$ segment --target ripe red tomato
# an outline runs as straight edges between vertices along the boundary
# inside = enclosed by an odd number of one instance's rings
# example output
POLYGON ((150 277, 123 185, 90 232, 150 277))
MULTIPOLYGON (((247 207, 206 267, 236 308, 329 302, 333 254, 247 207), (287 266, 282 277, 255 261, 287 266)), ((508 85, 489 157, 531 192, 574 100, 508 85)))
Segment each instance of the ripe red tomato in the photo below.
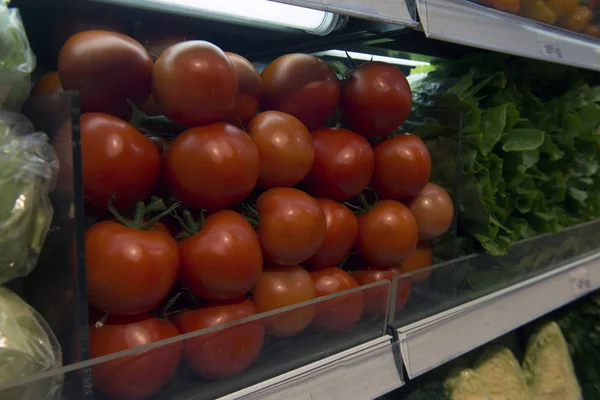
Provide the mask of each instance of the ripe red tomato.
POLYGON ((57 71, 53 71, 45 74, 37 80, 31 92, 31 96, 47 95, 59 93, 63 91, 63 88, 57 71))
POLYGON ((403 134, 380 142, 374 149, 375 166, 370 185, 377 193, 380 199, 400 199, 414 195, 423 189, 429 180, 431 172, 431 158, 425 143, 417 136, 410 134, 403 134))
POLYGON ((340 128, 324 128, 312 132, 315 155, 311 171, 303 182, 308 192, 317 197, 324 197, 340 201, 344 201, 356 196, 365 189, 371 178, 374 167, 374 160, 373 151, 368 141, 364 138, 348 130, 340 128))
MULTIPOLYGON (((332 333, 340 333, 346 331, 354 326, 360 321, 364 307, 364 296, 363 292, 358 291, 352 293, 341 295, 315 304, 316 314, 312 322, 312 327, 319 332, 332 333)), ((346 290, 358 287, 359 285, 355 279, 349 274, 336 266, 316 271, 310 273, 315 285, 317 298, 346 290)))
POLYGON ((220 120, 233 110, 238 92, 238 84, 235 70, 230 60, 221 49, 210 43, 203 41, 186 41, 174 45, 163 51, 155 63, 152 78, 152 93, 156 101, 162 108, 165 116, 175 123, 187 126, 195 126, 209 124, 220 120))
POLYGON ((390 266, 397 265, 414 251, 418 241, 418 227, 414 217, 406 206, 396 200, 381 200, 373 208, 358 217, 359 231, 355 248, 360 257, 374 266, 390 266))
POLYGON ((145 231, 128 227, 114 221, 103 221, 91 226, 85 233, 86 272, 88 299, 89 303, 100 310, 117 315, 131 315, 151 311, 168 295, 176 280, 179 266, 179 255, 177 244, 170 234, 159 229, 153 229, 145 231))
POLYGON ((119 210, 129 208, 145 198, 157 182, 160 170, 160 156, 153 142, 126 122, 110 115, 101 113, 87 113, 80 116, 82 164, 84 195, 87 203, 101 209, 106 209, 109 198, 114 194, 116 198, 113 204, 119 210))
POLYGON ((287 54, 272 61, 264 70, 261 75, 263 83, 263 95, 260 107, 264 110, 277 110, 293 115, 305 124, 310 131, 322 127, 336 110, 340 96, 340 85, 335 72, 332 67, 322 60, 310 54, 287 54))
POLYGON ((258 185, 264 188, 269 188, 294 185, 303 179, 311 169, 314 158, 314 149, 311 135, 305 126, 296 118, 288 114, 276 111, 267 111, 256 115, 248 126, 247 131, 257 147, 261 158, 258 185))
MULTIPOLYGON (((265 312, 311 300, 316 297, 316 289, 310 274, 298 265, 289 266, 271 265, 267 264, 264 268, 263 273, 253 290, 252 299, 258 312, 265 312)), ((305 329, 311 322, 315 314, 315 306, 312 304, 299 307, 288 311, 280 312, 265 319, 265 326, 268 334, 272 336, 283 337, 295 336, 305 329)))
POLYGON ((240 129, 230 124, 220 122, 204 126, 189 129, 180 134, 171 144, 163 159, 162 170, 165 181, 172 193, 188 207, 199 209, 217 209, 230 207, 246 198, 255 187, 259 174, 260 157, 256 146, 247 134, 240 129))
MULTIPOLYGON (((431 244, 429 242, 419 241, 415 250, 409 257, 404 260, 396 267, 400 273, 408 273, 425 268, 431 265, 433 261, 431 244)), ((419 284, 424 282, 431 274, 431 270, 430 270, 411 275, 407 278, 414 284, 419 284)))
POLYGON ((431 240, 443 234, 451 225, 454 218, 454 209, 452 199, 444 189, 437 185, 432 183, 428 183, 423 190, 413 197, 405 201, 415 218, 419 228, 419 240, 431 240))
POLYGON ((231 62, 236 73, 238 85, 238 92, 234 108, 225 116, 225 121, 237 126, 241 123, 244 127, 249 123, 256 114, 262 93, 262 81, 258 72, 252 63, 245 58, 235 53, 225 52, 231 62))
POLYGON ((256 208, 260 216, 260 221, 257 233, 265 259, 274 263, 285 265, 293 265, 303 262, 315 254, 325 239, 326 231, 326 222, 325 215, 318 202, 306 193, 293 188, 272 188, 266 191, 257 199, 256 208))
POLYGON ((91 30, 78 33, 70 37, 60 51, 58 58, 58 70, 62 84, 65 90, 78 90, 81 98, 81 107, 83 112, 105 112, 121 117, 126 118, 132 113, 127 101, 140 102, 146 101, 150 95, 153 64, 151 57, 141 44, 128 36, 115 32, 99 30, 91 30))
POLYGON ((257 281, 262 273, 263 260, 259 241, 254 229, 240 214, 229 210, 225 210, 210 215, 199 232, 182 240, 179 245, 180 257, 180 278, 181 283, 199 297, 211 300, 221 300, 238 298, 249 292, 257 281))
MULTIPOLYGON (((391 285, 380 285, 369 289, 365 289, 364 294, 365 307, 364 311, 365 315, 376 317, 384 316, 388 312, 389 298, 391 289, 391 285)), ((385 280, 392 281, 394 277, 399 271, 388 268, 377 268, 365 267, 360 270, 353 271, 352 275, 361 287, 362 286, 385 280)), ((411 291, 411 282, 407 279, 397 279, 396 304, 396 310, 402 309, 407 302, 411 291)))
POLYGON ((326 218, 326 233, 324 241, 315 254, 304 263, 314 268, 321 268, 339 264, 344 261, 352 249, 356 240, 358 233, 358 222, 356 216, 344 205, 332 200, 318 198, 317 201, 323 210, 326 218))
POLYGON ((412 106, 412 93, 407 80, 402 72, 393 65, 379 62, 367 62, 353 70, 342 83, 342 92, 340 100, 340 110, 344 119, 350 128, 356 132, 367 137, 378 137, 388 135, 403 124, 410 113, 412 106))
MULTIPOLYGON (((146 399, 157 393, 175 374, 183 355, 184 343, 180 341, 94 365, 92 369, 94 387, 113 398, 126 399, 146 399)), ((177 336, 179 333, 175 326, 166 320, 155 318, 147 314, 135 315, 137 316, 123 317, 110 316, 104 324, 99 328, 92 326, 89 329, 90 358, 100 357, 109 354, 130 349, 177 336)))
MULTIPOLYGON (((185 359, 188 365, 197 373, 206 379, 218 379, 231 377, 246 370, 257 358, 263 346, 265 330, 262 322, 259 320, 236 325, 210 333, 205 333, 185 341, 185 359)), ((211 303, 197 310, 183 312, 175 317, 175 324, 182 334, 196 331, 236 321, 256 314, 256 309, 253 303, 245 297, 231 300, 211 303)))

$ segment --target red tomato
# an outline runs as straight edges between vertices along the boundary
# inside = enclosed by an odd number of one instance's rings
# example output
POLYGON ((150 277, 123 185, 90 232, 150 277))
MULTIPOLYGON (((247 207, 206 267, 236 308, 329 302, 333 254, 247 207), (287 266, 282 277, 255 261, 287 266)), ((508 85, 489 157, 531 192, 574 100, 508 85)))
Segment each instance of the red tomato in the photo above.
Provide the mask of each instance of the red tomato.
MULTIPOLYGON (((365 315, 380 317, 386 315, 388 309, 391 285, 380 285, 365 290, 364 292, 365 310, 364 308, 365 315)), ((357 271, 353 271, 352 275, 361 287, 362 286, 385 280, 392 281, 394 277, 399 272, 388 268, 381 269, 375 268, 366 267, 357 271)), ((407 279, 398 279, 396 282, 397 286, 396 297, 396 310, 402 309, 407 302, 411 291, 411 282, 407 279)))
MULTIPOLYGON (((147 399, 160 391, 175 374, 183 355, 183 342, 177 342, 98 364, 92 366, 93 382, 95 387, 112 398, 127 399, 147 399)), ((110 316, 101 328, 89 327, 90 358, 94 358, 144 345, 177 336, 179 332, 169 321, 152 317, 148 313, 129 317, 118 317, 110 316)))
POLYGON ((359 231, 355 248, 360 257, 372 265, 377 266, 389 266, 398 264, 412 253, 417 245, 419 234, 417 223, 408 208, 398 201, 390 200, 381 200, 373 208, 358 217, 359 231))
POLYGON ((425 143, 417 136, 410 134, 402 134, 379 143, 374 149, 375 166, 370 185, 377 193, 380 199, 401 199, 416 194, 423 189, 429 180, 431 172, 431 158, 425 143))
MULTIPOLYGON (((431 265, 433 261, 431 244, 429 242, 419 241, 415 250, 411 255, 400 263, 397 268, 400 273, 408 273, 425 268, 431 265)), ((411 275, 407 278, 414 284, 419 284, 424 282, 431 274, 431 270, 430 270, 411 275)))
POLYGON ((272 262, 284 265, 293 265, 303 262, 315 254, 325 239, 326 231, 326 220, 325 215, 318 202, 306 193, 293 188, 274 188, 266 191, 257 199, 256 208, 260 216, 260 222, 257 231, 265 259, 272 262))
POLYGON ((305 126, 296 118, 288 114, 276 111, 267 111, 256 115, 248 126, 247 131, 257 147, 261 158, 258 185, 264 188, 268 188, 284 186, 293 186, 305 177, 309 172, 312 166, 314 158, 314 149, 311 135, 305 126))
MULTIPOLYGON (((364 306, 364 297, 363 292, 359 291, 342 295, 315 304, 316 314, 312 322, 312 327, 319 332, 334 333, 340 333, 346 331, 354 326, 359 322, 363 312, 364 306)), ((317 298, 346 290, 358 287, 359 285, 355 279, 349 274, 336 266, 316 271, 310 273, 315 285, 317 298)))
POLYGON ((154 229, 145 231, 127 227, 114 221, 103 221, 91 226, 85 233, 85 249, 88 302, 98 309, 116 315, 132 315, 150 311, 164 300, 174 285, 177 275, 179 263, 179 255, 177 244, 170 234, 159 229, 154 229))
MULTIPOLYGON (((205 333, 187 340, 185 344, 185 359, 188 365, 197 373, 206 379, 218 379, 231 377, 242 372, 252 365, 260 353, 263 345, 265 329, 260 320, 240 324, 210 333, 205 333)), ((176 317, 174 322, 181 333, 188 333, 236 321, 256 314, 256 309, 253 303, 244 297, 232 300, 212 303, 197 310, 183 312, 176 317)))
POLYGON ((171 144, 163 159, 163 173, 165 181, 172 193, 188 207, 199 209, 217 209, 229 207, 245 199, 255 187, 259 174, 259 168, 260 160, 258 151, 254 143, 245 132, 235 126, 221 122, 189 129, 180 134, 171 144))
POLYGON ((452 199, 444 189, 437 185, 432 183, 428 183, 423 190, 413 197, 405 201, 417 222, 419 229, 419 240, 430 240, 443 234, 451 225, 454 218, 454 209, 452 199))
POLYGON ((358 233, 358 224, 356 216, 344 205, 328 199, 316 199, 319 204, 325 213, 326 223, 326 232, 325 239, 315 254, 304 263, 314 268, 320 268, 339 264, 344 261, 352 249, 356 240, 358 233))
POLYGON ((158 180, 160 168, 160 156, 153 142, 126 122, 110 115, 99 113, 87 113, 80 116, 82 164, 84 194, 87 203, 101 209, 106 209, 109 198, 114 194, 117 198, 113 204, 117 209, 127 209, 145 198, 150 192, 158 180))
POLYGON ((348 130, 340 128, 324 128, 312 132, 315 156, 311 171, 303 182, 308 192, 315 196, 328 198, 340 201, 344 201, 356 196, 365 189, 371 178, 374 166, 374 160, 372 148, 366 139, 348 130))
MULTIPOLYGON (((300 266, 265 265, 263 273, 253 290, 252 300, 256 306, 258 312, 265 312, 311 300, 316 297, 316 289, 310 274, 300 266)), ((315 306, 312 304, 299 307, 292 310, 281 312, 265 319, 265 325, 268 335, 283 337, 295 336, 306 328, 311 322, 315 314, 315 306)))
POLYGON ((156 101, 162 108, 165 116, 175 123, 187 126, 195 126, 209 124, 220 120, 233 110, 238 92, 238 85, 236 73, 230 60, 221 49, 210 43, 203 41, 186 41, 174 45, 164 50, 155 63, 152 78, 152 93, 156 101))
POLYGON ((153 64, 151 57, 141 44, 128 36, 114 32, 99 30, 92 30, 78 33, 70 37, 61 49, 58 58, 58 70, 62 84, 65 90, 78 90, 81 97, 81 107, 84 112, 104 112, 125 118, 132 113, 127 101, 140 102, 146 101, 150 95, 153 64))
POLYGON ((352 130, 367 137, 378 137, 388 135, 402 125, 410 113, 412 105, 412 93, 407 80, 402 72, 395 66, 379 62, 367 62, 355 68, 342 83, 342 94, 340 100, 340 110, 345 121, 352 130))
POLYGON ((241 123, 245 127, 255 115, 257 111, 262 93, 262 81, 258 72, 252 63, 245 58, 235 53, 225 52, 231 62, 236 73, 238 85, 238 92, 234 108, 225 116, 225 121, 233 124, 237 126, 241 123))
POLYGON ((332 67, 322 60, 310 54, 287 54, 276 59, 265 68, 261 75, 263 83, 263 95, 260 107, 264 110, 277 110, 293 115, 305 124, 310 131, 319 128, 332 116, 336 109, 340 98, 340 86, 335 72, 332 67))
POLYGON ((52 71, 54 72, 49 72, 40 77, 32 89, 31 96, 49 95, 58 93, 63 92, 63 88, 57 71, 52 71))

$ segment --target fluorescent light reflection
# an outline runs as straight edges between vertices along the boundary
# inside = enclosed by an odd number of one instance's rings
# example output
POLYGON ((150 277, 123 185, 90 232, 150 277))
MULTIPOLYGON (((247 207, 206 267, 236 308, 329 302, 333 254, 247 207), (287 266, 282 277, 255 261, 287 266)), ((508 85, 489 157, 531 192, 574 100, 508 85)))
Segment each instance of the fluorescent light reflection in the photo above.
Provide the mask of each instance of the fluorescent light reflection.
POLYGON ((426 66, 431 64, 428 62, 419 61, 383 56, 375 55, 363 53, 339 50, 329 50, 323 52, 313 53, 317 56, 326 56, 340 58, 347 58, 349 55, 353 60, 372 61, 376 61, 399 65, 415 67, 416 66, 426 66))

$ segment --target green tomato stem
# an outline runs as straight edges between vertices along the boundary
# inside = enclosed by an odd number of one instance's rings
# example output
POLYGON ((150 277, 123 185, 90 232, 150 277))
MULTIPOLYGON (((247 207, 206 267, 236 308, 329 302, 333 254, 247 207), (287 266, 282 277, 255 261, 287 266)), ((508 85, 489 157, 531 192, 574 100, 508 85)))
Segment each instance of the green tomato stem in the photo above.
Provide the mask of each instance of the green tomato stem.
POLYGON ((111 212, 117 221, 130 228, 136 229, 137 228, 135 225, 128 221, 114 208, 113 203, 116 198, 117 197, 113 194, 109 199, 107 205, 108 210, 111 212))
POLYGON ((142 226, 138 229, 144 230, 148 230, 163 218, 169 215, 175 214, 174 213, 174 212, 180 205, 180 203, 175 203, 172 205, 167 209, 154 217, 148 221, 142 226))

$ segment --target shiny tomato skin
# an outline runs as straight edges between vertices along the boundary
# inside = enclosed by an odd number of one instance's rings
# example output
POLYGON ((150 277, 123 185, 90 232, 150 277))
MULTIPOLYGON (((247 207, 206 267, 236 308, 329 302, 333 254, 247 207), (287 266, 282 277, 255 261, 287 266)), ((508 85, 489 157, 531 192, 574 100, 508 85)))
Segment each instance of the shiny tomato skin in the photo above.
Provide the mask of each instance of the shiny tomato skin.
POLYGON ((85 246, 87 289, 89 303, 100 310, 116 315, 130 315, 148 312, 161 303, 169 293, 176 281, 179 265, 179 255, 177 244, 170 234, 159 229, 144 231, 127 227, 114 221, 102 221, 91 226, 85 233, 85 246))
POLYGON ((401 199, 415 195, 423 189, 429 180, 431 172, 431 158, 425 143, 417 136, 410 134, 403 134, 381 141, 374 149, 375 166, 372 178, 369 186, 376 191, 380 199, 401 199))
POLYGON ((306 260, 315 254, 325 239, 326 231, 326 220, 325 215, 318 202, 312 197, 296 188, 271 188, 259 196, 256 203, 256 209, 261 217, 257 232, 265 260, 282 265, 295 265, 306 260))
POLYGON ((313 268, 321 268, 339 264, 344 261, 351 251, 358 235, 358 222, 356 216, 344 205, 329 199, 317 198, 317 201, 323 210, 326 218, 326 232, 325 239, 315 254, 303 263, 313 268))
POLYGON ((277 110, 293 115, 305 124, 310 131, 321 128, 333 114, 337 108, 340 96, 340 85, 335 72, 326 62, 312 55, 296 53, 282 56, 271 62, 263 71, 261 75, 263 83, 263 95, 261 103, 261 110, 277 110))
POLYGON ((260 157, 256 146, 247 134, 240 129, 230 124, 220 122, 200 127, 190 128, 176 137, 163 157, 162 171, 165 181, 171 192, 187 206, 196 209, 217 209, 229 207, 245 199, 255 187, 259 174, 260 157))
POLYGON ((115 32, 99 30, 91 30, 78 33, 70 37, 60 51, 58 58, 58 70, 62 84, 65 90, 78 90, 81 98, 81 108, 83 112, 104 112, 127 119, 131 113, 130 107, 126 101, 143 102, 150 96, 153 65, 151 57, 141 44, 128 36, 115 32))
POLYGON ((163 110, 165 116, 170 120, 178 124, 190 127, 209 124, 221 120, 233 110, 238 92, 238 85, 236 73, 230 60, 220 48, 208 42, 194 40, 179 43, 172 46, 163 51, 154 64, 152 79, 152 93, 154 98, 163 110))
MULTIPOLYGON (((389 298, 391 289, 391 285, 380 285, 369 289, 365 289, 364 294, 365 307, 364 311, 365 315, 376 317, 384 316, 388 311, 389 298)), ((385 280, 392 282, 394 277, 400 273, 398 271, 390 268, 379 268, 363 267, 362 269, 351 272, 358 284, 362 286, 385 280)), ((396 310, 402 309, 407 302, 411 292, 411 281, 407 279, 397 279, 396 303, 396 310)))
MULTIPOLYGON (((363 292, 357 291, 352 293, 341 295, 315 304, 316 314, 311 324, 312 328, 319 332, 330 333, 339 333, 344 332, 356 325, 360 321, 364 308, 364 296, 363 292)), ((357 288, 359 285, 355 279, 349 274, 336 266, 315 271, 310 273, 315 285, 317 298, 350 289, 357 288)))
POLYGON ((419 235, 417 222, 407 207, 395 200, 381 200, 367 212, 358 217, 359 231, 355 248, 360 257, 374 266, 392 266, 398 264, 412 253, 416 247, 419 235))
POLYGON ((448 230, 452 224, 454 217, 454 208, 452 199, 446 191, 441 187, 432 183, 428 183, 423 190, 413 197, 406 200, 406 204, 414 216, 419 227, 419 236, 420 240, 431 240, 441 235, 448 230))
MULTIPOLYGON (((253 290, 252 299, 259 313, 270 311, 316 298, 316 289, 310 274, 299 265, 287 266, 268 264, 264 266, 263 274, 253 290)), ((276 314, 271 317, 265 318, 265 327, 268 335, 279 337, 288 337, 297 335, 309 325, 315 316, 315 305, 311 304, 276 314)))
MULTIPOLYGON (((202 377, 209 379, 220 379, 234 376, 242 372, 252 365, 262 350, 264 340, 265 330, 261 320, 244 323, 210 333, 206 333, 186 340, 184 357, 188 366, 202 377)), ((197 310, 186 311, 178 315, 174 321, 180 332, 184 334, 228 323, 255 315, 256 309, 253 303, 245 297, 231 300, 210 303, 197 310)))
MULTIPOLYGON (((400 273, 408 273, 422 269, 431 266, 433 262, 431 243, 424 241, 420 241, 413 253, 396 267, 400 273)), ((432 272, 431 270, 421 272, 411 275, 407 278, 414 284, 418 284, 422 283, 430 276, 432 272)))
POLYGON ((311 134, 300 120, 288 114, 276 111, 266 111, 255 116, 247 128, 247 132, 257 146, 261 158, 258 185, 263 188, 283 187, 292 186, 302 180, 309 172, 312 166, 314 158, 314 149, 311 134))
POLYGON ((262 273, 263 260, 259 241, 254 229, 240 214, 229 210, 224 210, 210 215, 199 232, 182 240, 179 245, 180 259, 180 274, 179 279, 181 283, 199 297, 210 300, 220 300, 235 299, 249 292, 257 281, 262 273))
MULTIPOLYGON (((175 374, 182 358, 184 349, 183 342, 180 341, 98 364, 92 367, 93 382, 96 388, 112 398, 137 400, 146 399, 159 392, 175 374)), ((90 359, 175 337, 179 334, 175 326, 166 320, 155 318, 147 314, 135 315, 137 316, 123 317, 110 316, 100 329, 90 325, 89 334, 90 359)))
POLYGON ((323 128, 312 132, 315 157, 311 171, 302 183, 308 192, 314 196, 328 198, 339 201, 344 201, 356 196, 365 189, 371 179, 374 167, 373 151, 368 141, 363 137, 351 131, 341 128, 323 128))
POLYGON ((412 105, 412 93, 406 77, 399 69, 392 65, 380 62, 368 62, 359 66, 350 73, 342 83, 342 92, 340 100, 340 111, 349 128, 358 133, 367 137, 380 137, 390 134, 404 123, 410 113, 412 105))
POLYGON ((31 92, 31 96, 49 95, 58 93, 63 92, 63 89, 58 72, 57 71, 53 71, 45 74, 37 80, 31 92))
POLYGON ((153 142, 123 120, 107 114, 99 113, 87 113, 80 116, 82 166, 84 194, 87 203, 100 209, 106 209, 109 198, 114 194, 116 198, 113 204, 119 210, 130 208, 148 195, 158 180, 160 171, 160 156, 153 142))
POLYGON ((234 108, 225 116, 225 121, 237 126, 241 123, 244 127, 249 123, 256 114, 259 107, 260 99, 262 95, 262 80, 259 73, 251 62, 245 58, 235 53, 224 52, 230 60, 236 73, 238 85, 238 91, 234 108))

